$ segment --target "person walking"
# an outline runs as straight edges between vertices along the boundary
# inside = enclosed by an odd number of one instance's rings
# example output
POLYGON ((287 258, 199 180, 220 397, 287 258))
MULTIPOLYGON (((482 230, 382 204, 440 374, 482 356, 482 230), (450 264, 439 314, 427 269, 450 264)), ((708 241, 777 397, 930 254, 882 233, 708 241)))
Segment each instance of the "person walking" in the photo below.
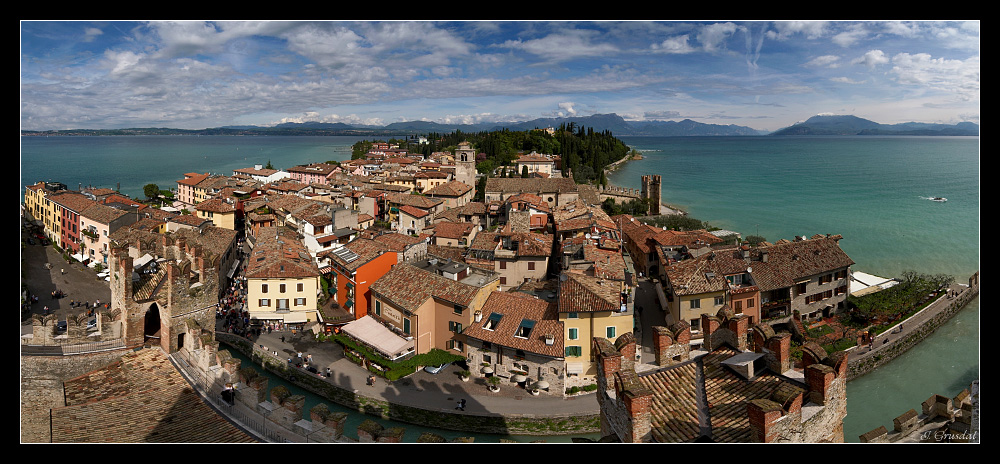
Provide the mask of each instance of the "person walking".
POLYGON ((466 401, 464 398, 459 401, 457 407, 454 409, 462 411, 466 410, 465 409, 466 401))

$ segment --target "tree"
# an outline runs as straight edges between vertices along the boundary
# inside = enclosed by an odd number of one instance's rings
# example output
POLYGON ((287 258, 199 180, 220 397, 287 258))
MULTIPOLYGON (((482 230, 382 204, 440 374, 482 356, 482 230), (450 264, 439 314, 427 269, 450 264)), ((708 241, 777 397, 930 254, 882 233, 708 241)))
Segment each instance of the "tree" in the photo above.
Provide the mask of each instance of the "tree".
POLYGON ((266 166, 265 165, 265 169, 271 169, 273 170, 274 168, 270 160, 268 160, 268 162, 266 166))
POLYGON ((526 166, 525 164, 523 167, 522 165, 521 176, 522 178, 526 178, 529 177, 527 164, 526 166))
POLYGON ((159 187, 155 184, 146 184, 143 189, 144 194, 147 198, 151 200, 157 198, 159 195, 160 191, 159 187))

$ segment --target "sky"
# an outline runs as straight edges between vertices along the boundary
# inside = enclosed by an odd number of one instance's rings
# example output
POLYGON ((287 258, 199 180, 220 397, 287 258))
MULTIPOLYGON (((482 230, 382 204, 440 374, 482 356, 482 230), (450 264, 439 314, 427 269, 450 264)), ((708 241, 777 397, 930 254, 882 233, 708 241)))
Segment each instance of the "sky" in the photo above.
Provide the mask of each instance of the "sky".
POLYGON ((615 113, 630 121, 690 119, 701 123, 745 126, 764 131, 779 130, 818 114, 850 114, 877 122, 980 123, 980 21, 476 21, 231 21, 24 21, 20 22, 21 130, 101 129, 147 127, 190 129, 312 121, 375 125, 418 120, 446 123, 514 122, 542 118, 615 113))

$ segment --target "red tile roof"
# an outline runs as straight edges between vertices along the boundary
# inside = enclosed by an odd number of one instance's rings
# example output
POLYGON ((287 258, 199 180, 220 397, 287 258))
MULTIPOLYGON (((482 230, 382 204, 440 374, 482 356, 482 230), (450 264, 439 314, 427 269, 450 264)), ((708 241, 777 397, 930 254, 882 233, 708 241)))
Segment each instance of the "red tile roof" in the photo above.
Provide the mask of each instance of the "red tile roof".
POLYGON ((563 335, 564 331, 563 323, 558 320, 557 306, 528 294, 519 292, 504 292, 496 291, 491 293, 481 309, 482 320, 469 325, 462 333, 469 337, 512 348, 556 358, 564 358, 563 335), (527 337, 516 336, 516 333, 523 320, 534 321, 534 326, 527 337), (499 321, 492 329, 485 328, 491 317, 494 313, 500 316, 499 321), (545 339, 546 334, 553 336, 553 345, 547 345, 545 339))
POLYGON ((62 443, 251 443, 256 441, 206 405, 160 350, 146 349, 124 355, 120 362, 65 382, 66 406, 51 409, 51 436, 53 442, 62 443))

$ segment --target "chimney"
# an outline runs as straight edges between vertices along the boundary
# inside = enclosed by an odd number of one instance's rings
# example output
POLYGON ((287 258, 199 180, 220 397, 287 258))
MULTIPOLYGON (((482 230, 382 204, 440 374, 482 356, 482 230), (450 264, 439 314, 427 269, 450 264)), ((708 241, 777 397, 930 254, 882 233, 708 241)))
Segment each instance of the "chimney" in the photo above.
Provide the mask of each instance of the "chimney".
POLYGON ((760 256, 761 262, 768 262, 768 252, 766 251, 761 251, 760 256))

